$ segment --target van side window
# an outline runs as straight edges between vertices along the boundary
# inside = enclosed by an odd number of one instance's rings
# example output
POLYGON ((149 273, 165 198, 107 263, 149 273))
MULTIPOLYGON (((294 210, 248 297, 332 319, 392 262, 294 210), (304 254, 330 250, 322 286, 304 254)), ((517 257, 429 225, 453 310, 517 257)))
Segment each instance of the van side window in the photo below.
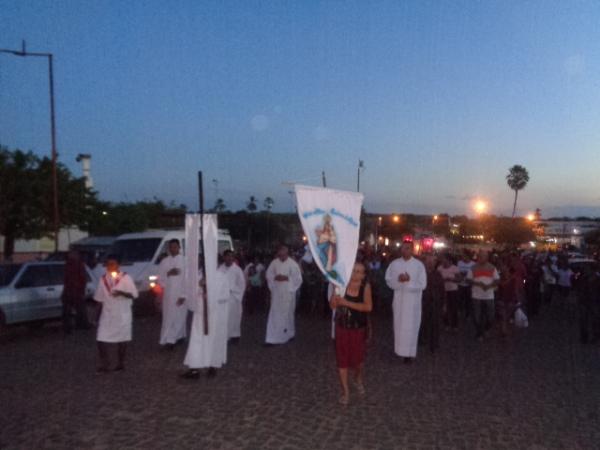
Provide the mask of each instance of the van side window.
POLYGON ((168 242, 164 242, 156 259, 155 264, 158 265, 159 265, 164 258, 168 255, 168 242))

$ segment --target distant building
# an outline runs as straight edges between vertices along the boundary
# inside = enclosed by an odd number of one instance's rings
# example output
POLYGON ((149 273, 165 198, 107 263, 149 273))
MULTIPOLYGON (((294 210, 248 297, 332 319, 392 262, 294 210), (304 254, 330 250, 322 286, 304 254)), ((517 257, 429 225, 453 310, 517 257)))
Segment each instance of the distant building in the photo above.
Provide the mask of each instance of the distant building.
POLYGON ((540 220, 535 222, 535 228, 540 240, 547 243, 559 245, 572 245, 576 247, 581 247, 584 242, 584 238, 586 234, 593 230, 600 229, 600 222, 592 220, 587 221, 567 220, 540 220))
POLYGON ((77 162, 81 163, 82 167, 83 176, 85 181, 85 187, 91 189, 93 188, 93 180, 91 174, 91 154, 79 154, 76 158, 77 162))
MULTIPOLYGON (((13 257, 13 262, 21 262, 38 259, 42 259, 54 252, 55 243, 54 238, 44 237, 40 239, 24 240, 16 240, 13 257)), ((58 252, 64 252, 68 251, 71 244, 88 236, 87 232, 83 231, 76 227, 63 228, 59 231, 58 242, 58 252)), ((4 245, 4 237, 0 235, 0 260, 4 259, 3 251, 4 245)))

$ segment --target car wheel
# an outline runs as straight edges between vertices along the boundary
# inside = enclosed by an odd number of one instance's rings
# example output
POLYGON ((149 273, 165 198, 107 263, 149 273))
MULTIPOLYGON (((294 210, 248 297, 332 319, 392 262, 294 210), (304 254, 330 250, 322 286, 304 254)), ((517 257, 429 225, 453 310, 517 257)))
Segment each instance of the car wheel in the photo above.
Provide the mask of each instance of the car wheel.
POLYGON ((31 322, 28 324, 28 328, 32 331, 38 330, 42 328, 44 325, 44 321, 42 320, 39 320, 31 322))

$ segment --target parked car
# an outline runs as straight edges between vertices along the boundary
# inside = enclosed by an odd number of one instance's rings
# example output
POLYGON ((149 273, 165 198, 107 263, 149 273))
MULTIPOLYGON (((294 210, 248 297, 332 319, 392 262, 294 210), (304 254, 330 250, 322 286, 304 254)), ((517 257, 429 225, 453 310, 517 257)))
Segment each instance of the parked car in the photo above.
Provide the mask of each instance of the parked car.
MULTIPOLYGON (((6 264, 0 265, 0 326, 29 322, 39 322, 47 319, 60 318, 62 314, 62 306, 61 297, 63 289, 64 272, 65 266, 64 262, 49 261, 29 262, 21 264, 6 264)), ((86 267, 88 281, 85 294, 87 299, 92 298, 97 282, 91 271, 86 267)))
POLYGON ((590 258, 582 257, 575 257, 573 258, 569 258, 568 263, 569 268, 573 271, 573 275, 572 279, 574 288, 576 287, 583 274, 588 270, 590 270, 596 267, 598 263, 596 260, 590 258))

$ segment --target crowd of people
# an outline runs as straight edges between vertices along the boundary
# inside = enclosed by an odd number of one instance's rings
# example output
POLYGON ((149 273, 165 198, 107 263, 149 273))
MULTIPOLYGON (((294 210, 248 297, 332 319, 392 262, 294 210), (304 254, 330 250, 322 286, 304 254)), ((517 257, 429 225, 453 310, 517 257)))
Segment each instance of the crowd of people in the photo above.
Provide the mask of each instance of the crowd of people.
MULTIPOLYGON (((541 308, 553 302, 577 301, 580 336, 583 343, 600 341, 600 273, 597 264, 588 264, 576 273, 569 267, 567 254, 542 252, 486 251, 414 255, 413 242, 404 242, 395 256, 360 249, 345 293, 327 284, 306 250, 291 253, 285 245, 280 246, 274 258, 266 265, 263 258, 225 251, 219 264, 212 294, 206 295, 207 285, 202 281, 194 298, 186 298, 183 288, 184 263, 177 239, 169 242, 169 254, 160 262, 159 279, 163 293, 161 301, 162 321, 159 344, 167 350, 187 341, 188 346, 184 362, 188 369, 180 375, 187 378, 198 378, 203 368, 211 378, 227 359, 227 346, 240 341, 243 316, 268 308, 264 346, 284 345, 296 337, 295 318, 297 307, 314 313, 322 303, 331 314, 339 379, 342 391, 339 403, 348 404, 350 396, 349 373, 359 396, 365 393, 363 373, 367 343, 372 334, 371 312, 375 309, 385 314, 390 303, 394 333, 394 353, 409 365, 416 357, 420 343, 433 353, 439 349, 442 333, 470 333, 481 343, 496 330, 499 337, 507 337, 513 327, 524 327, 539 314, 541 308), (188 310, 193 313, 191 330, 188 337, 187 322, 188 310)), ((132 279, 120 270, 118 256, 109 256, 105 264, 106 270, 99 283, 94 299, 102 305, 98 322, 97 339, 101 373, 125 368, 126 342, 131 341, 131 304, 138 294, 132 279), (117 349, 117 365, 111 368, 108 354, 112 343, 117 349)), ((74 256, 65 279, 65 304, 73 304, 77 287, 67 285, 80 278, 74 256)))

